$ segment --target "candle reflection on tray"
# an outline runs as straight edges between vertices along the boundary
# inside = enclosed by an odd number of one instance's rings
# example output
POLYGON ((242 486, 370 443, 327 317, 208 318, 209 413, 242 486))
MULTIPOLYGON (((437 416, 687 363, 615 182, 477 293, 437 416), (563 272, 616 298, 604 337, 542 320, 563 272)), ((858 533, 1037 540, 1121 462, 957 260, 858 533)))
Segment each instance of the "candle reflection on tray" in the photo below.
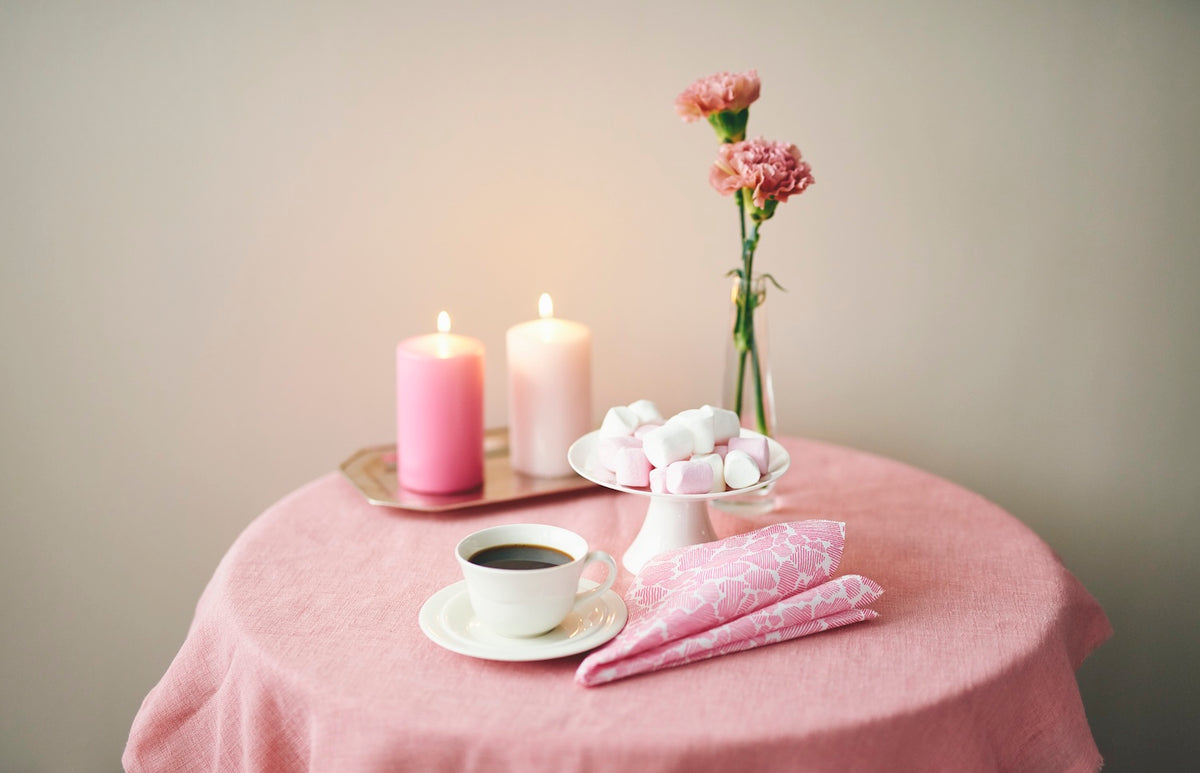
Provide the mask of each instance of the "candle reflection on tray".
POLYGON ((370 504, 428 512, 437 512, 470 508, 517 500, 575 492, 605 492, 586 479, 574 473, 554 478, 534 477, 513 470, 509 460, 508 429, 503 427, 486 430, 484 440, 484 486, 469 491, 434 495, 400 489, 396 477, 396 445, 390 444, 361 448, 340 465, 341 472, 363 495, 370 504))

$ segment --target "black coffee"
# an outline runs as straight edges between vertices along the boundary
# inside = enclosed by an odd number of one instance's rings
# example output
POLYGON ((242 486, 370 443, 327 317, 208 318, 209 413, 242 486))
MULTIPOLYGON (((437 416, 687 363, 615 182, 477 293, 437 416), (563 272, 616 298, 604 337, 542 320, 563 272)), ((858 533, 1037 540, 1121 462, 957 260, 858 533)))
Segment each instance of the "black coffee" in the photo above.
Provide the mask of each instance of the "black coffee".
POLYGON ((572 562, 573 557, 562 551, 546 546, 527 544, 508 544, 486 548, 471 555, 468 560, 472 563, 486 567, 515 570, 543 569, 572 562))

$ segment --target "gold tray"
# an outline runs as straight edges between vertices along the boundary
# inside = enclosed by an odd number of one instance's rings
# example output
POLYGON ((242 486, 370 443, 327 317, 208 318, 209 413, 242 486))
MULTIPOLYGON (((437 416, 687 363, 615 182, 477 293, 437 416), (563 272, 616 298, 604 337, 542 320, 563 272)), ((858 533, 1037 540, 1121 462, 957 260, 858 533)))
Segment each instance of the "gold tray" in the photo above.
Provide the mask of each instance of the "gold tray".
POLYGON ((590 481, 574 473, 554 478, 532 477, 516 471, 510 465, 507 427, 486 430, 484 440, 484 485, 471 491, 444 495, 426 494, 401 489, 396 478, 396 445, 390 444, 360 449, 340 465, 341 472, 364 496, 370 504, 429 512, 449 511, 578 491, 605 491, 590 481))

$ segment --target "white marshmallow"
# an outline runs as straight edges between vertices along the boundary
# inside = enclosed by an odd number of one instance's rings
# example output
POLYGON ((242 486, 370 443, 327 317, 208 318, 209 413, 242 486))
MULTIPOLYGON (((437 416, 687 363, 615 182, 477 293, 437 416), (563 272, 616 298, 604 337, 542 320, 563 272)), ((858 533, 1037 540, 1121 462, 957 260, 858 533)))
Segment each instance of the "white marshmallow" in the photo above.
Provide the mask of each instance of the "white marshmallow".
POLYGON ((668 466, 666 472, 666 491, 675 494, 705 494, 711 491, 713 483, 712 479, 713 471, 711 465, 702 461, 687 460, 675 462, 668 466))
POLYGON ((600 436, 628 436, 633 434, 639 423, 636 414, 629 408, 625 406, 615 406, 608 410, 601 425, 600 436))
POLYGON ((715 453, 693 456, 691 461, 695 461, 708 463, 713 470, 713 476, 712 485, 710 491, 714 493, 724 491, 726 488, 723 475, 723 459, 719 454, 715 453))
POLYGON ((760 474, 765 475, 769 468, 769 444, 766 437, 757 435, 746 437, 731 438, 728 445, 729 451, 738 450, 746 452, 757 463, 760 474))
POLYGON ((644 452, 653 466, 658 467, 665 467, 674 462, 687 459, 693 454, 693 441, 692 434, 686 426, 669 422, 645 434, 642 439, 644 452))
POLYGON ((686 427, 693 437, 693 454, 707 454, 712 452, 715 444, 713 415, 700 409, 690 409, 680 412, 671 418, 667 423, 679 423, 686 427))
POLYGON ((740 421, 736 412, 711 405, 704 405, 699 410, 713 414, 715 444, 721 444, 732 438, 738 437, 740 430, 740 421))
POLYGON ((600 437, 597 442, 596 449, 598 460, 603 467, 611 472, 616 472, 616 456, 622 449, 641 446, 641 442, 637 438, 626 436, 611 436, 607 437, 600 437))
POLYGON ((641 424, 645 424, 658 423, 663 421, 663 417, 656 404, 649 400, 642 399, 629 404, 629 409, 633 411, 641 424))
POLYGON ((643 450, 639 447, 626 447, 616 453, 615 475, 618 485, 634 487, 643 487, 648 486, 650 482, 649 477, 651 466, 643 450))
POLYGON ((649 482, 650 490, 655 493, 667 493, 665 484, 666 472, 666 468, 652 468, 649 473, 649 482))
POLYGON ((750 455, 744 451, 731 448, 725 458, 724 463, 724 478, 727 485, 733 489, 744 488, 753 485, 759 481, 761 477, 759 472, 758 465, 750 455))

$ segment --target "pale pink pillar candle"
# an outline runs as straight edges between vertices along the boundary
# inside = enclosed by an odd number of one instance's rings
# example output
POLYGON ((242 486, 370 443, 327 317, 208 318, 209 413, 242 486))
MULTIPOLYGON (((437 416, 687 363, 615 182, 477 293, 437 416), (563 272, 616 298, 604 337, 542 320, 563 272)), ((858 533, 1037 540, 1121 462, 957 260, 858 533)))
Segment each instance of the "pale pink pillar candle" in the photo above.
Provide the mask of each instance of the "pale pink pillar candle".
POLYGON ((549 295, 543 294, 539 301, 539 319, 515 325, 507 331, 506 339, 509 380, 509 432, 511 465, 516 471, 539 477, 556 477, 571 473, 566 452, 572 443, 592 428, 591 368, 591 331, 580 323, 553 317, 553 306, 549 295))
POLYGON ((439 316, 437 333, 406 339, 397 345, 396 363, 397 415, 397 478, 402 488, 424 493, 451 493, 479 487, 483 482, 483 433, 484 346, 478 339, 449 333, 449 316, 443 311, 439 316))

